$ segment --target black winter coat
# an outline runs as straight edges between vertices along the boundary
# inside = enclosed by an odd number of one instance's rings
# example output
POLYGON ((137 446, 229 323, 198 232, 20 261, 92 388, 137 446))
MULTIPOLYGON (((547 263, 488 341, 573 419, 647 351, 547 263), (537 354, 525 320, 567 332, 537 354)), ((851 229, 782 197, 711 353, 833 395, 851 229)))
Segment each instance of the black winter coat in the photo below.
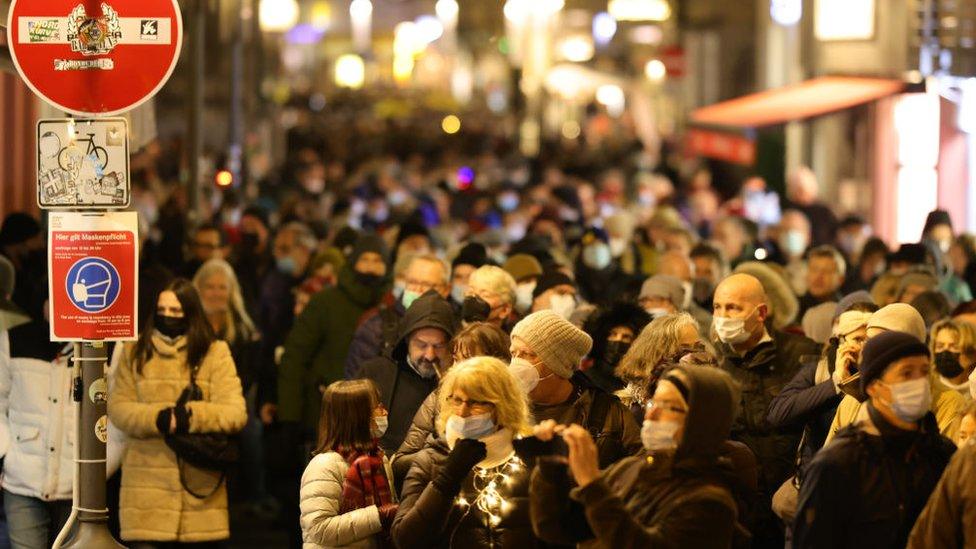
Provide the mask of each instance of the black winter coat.
POLYGON ((523 465, 516 472, 501 465, 497 472, 506 474, 510 480, 498 484, 501 497, 511 506, 496 525, 491 524, 488 516, 474 505, 459 505, 459 496, 467 503, 475 502, 478 492, 475 487, 476 474, 473 470, 464 480, 459 494, 443 494, 431 481, 439 474, 449 453, 448 445, 441 439, 432 439, 431 444, 417 454, 402 489, 399 510, 392 527, 392 536, 399 549, 456 548, 466 549, 487 548, 510 549, 530 549, 545 546, 534 535, 530 519, 529 500, 529 469, 523 465))
POLYGON ((771 402, 766 419, 772 427, 777 429, 801 426, 805 429, 806 438, 800 452, 801 466, 806 464, 823 445, 843 394, 838 394, 832 380, 828 379, 818 384, 815 379, 818 363, 804 364, 802 368, 771 402))
POLYGON ((940 435, 934 416, 930 413, 922 420, 920 431, 914 433, 900 430, 887 424, 876 411, 869 410, 871 421, 848 427, 838 433, 831 443, 816 455, 804 472, 793 533, 793 548, 903 548, 912 528, 955 450, 953 443, 940 435))
POLYGON ((800 425, 792 425, 775 428, 767 419, 767 412, 772 401, 801 368, 801 358, 810 357, 814 360, 819 354, 818 344, 807 338, 778 331, 770 331, 771 341, 760 344, 740 357, 726 345, 718 345, 721 353, 720 366, 731 374, 741 385, 740 411, 732 427, 732 439, 744 442, 752 451, 760 464, 760 491, 769 497, 794 472, 796 450, 799 443, 802 429, 800 425))

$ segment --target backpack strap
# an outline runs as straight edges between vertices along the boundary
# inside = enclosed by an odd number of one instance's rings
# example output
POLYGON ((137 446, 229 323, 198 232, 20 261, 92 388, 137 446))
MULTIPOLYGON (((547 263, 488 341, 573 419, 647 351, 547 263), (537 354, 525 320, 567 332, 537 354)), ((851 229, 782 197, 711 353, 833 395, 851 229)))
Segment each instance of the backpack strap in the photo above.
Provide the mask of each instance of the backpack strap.
POLYGON ((590 407, 590 412, 587 418, 587 429, 595 440, 603 431, 612 401, 615 397, 602 391, 593 390, 593 400, 590 407))

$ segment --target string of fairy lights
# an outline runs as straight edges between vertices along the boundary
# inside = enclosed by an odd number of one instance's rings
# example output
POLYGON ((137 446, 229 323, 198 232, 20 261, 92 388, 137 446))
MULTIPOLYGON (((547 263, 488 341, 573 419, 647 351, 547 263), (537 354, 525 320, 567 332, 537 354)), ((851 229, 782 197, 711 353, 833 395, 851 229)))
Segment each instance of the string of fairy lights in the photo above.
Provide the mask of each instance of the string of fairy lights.
POLYGON ((477 495, 471 503, 462 493, 455 500, 455 505, 465 510, 465 515, 472 508, 476 508, 484 514, 490 527, 495 527, 499 525, 503 516, 511 510, 512 506, 499 489, 503 487, 510 487, 515 477, 525 465, 518 457, 513 455, 509 460, 491 468, 474 467, 473 485, 477 495))

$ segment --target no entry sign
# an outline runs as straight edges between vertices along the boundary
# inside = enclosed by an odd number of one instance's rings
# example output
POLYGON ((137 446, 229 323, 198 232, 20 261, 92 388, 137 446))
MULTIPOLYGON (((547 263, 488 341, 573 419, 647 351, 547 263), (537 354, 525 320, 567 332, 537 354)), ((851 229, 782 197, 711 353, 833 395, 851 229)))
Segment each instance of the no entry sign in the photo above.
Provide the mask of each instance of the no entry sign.
POLYGON ((167 81, 177 62, 182 42, 182 20, 176 0, 12 0, 8 18, 8 42, 14 64, 29 87, 44 100, 61 110, 81 116, 117 114, 132 109, 152 97, 167 81))
POLYGON ((48 250, 49 257, 50 337, 52 341, 107 340, 131 340, 136 338, 137 276, 137 214, 133 212, 83 213, 51 212, 49 219, 48 250))

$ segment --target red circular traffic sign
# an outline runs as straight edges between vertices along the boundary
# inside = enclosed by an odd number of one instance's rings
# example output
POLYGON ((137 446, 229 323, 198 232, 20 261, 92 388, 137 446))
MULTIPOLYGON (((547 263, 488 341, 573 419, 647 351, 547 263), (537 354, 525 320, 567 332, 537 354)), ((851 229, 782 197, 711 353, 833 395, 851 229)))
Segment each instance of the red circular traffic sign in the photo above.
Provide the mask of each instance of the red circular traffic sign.
POLYGON ((136 107, 155 95, 168 79, 177 63, 182 43, 182 18, 176 0, 12 0, 8 18, 8 44, 14 64, 29 87, 39 96, 60 110, 82 116, 118 114, 136 107))

